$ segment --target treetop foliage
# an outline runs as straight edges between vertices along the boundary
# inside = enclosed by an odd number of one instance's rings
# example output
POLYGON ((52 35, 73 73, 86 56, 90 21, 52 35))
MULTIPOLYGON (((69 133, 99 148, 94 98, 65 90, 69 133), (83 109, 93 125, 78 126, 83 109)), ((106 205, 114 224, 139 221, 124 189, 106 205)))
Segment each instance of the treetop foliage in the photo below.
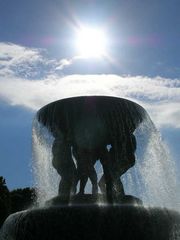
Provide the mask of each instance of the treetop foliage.
POLYGON ((1 226, 6 218, 7 218, 9 214, 19 211, 24 210, 32 206, 36 199, 36 193, 34 188, 28 188, 30 187, 24 188, 20 188, 9 191, 8 187, 7 187, 5 178, 2 176, 0 176, 0 228, 1 226))

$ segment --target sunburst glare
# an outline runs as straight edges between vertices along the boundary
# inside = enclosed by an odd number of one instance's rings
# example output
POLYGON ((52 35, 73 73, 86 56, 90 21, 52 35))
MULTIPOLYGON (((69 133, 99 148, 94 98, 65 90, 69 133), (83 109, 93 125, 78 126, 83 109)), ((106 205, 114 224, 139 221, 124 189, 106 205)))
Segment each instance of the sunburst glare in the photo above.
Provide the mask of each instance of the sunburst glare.
POLYGON ((107 38, 105 33, 102 29, 87 27, 82 27, 77 31, 77 35, 75 43, 78 53, 80 56, 88 58, 94 57, 99 58, 97 57, 102 57, 104 56, 106 52, 107 42, 107 38))

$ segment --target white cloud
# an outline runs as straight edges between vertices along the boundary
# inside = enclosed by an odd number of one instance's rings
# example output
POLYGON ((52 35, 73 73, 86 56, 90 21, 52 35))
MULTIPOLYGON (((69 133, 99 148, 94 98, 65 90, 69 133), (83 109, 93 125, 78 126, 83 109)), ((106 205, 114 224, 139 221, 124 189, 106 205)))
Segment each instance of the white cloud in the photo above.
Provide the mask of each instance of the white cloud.
POLYGON ((1 64, 4 59, 4 61, 9 60, 12 62, 20 62, 27 59, 31 61, 32 60, 36 60, 37 58, 41 58, 40 53, 39 55, 39 50, 34 48, 29 48, 14 44, 10 43, 0 43, 0 57, 1 61, 0 62, 1 64))
POLYGON ((58 63, 57 61, 57 65, 55 69, 56 70, 62 70, 66 67, 71 65, 77 61, 80 60, 86 60, 89 58, 85 56, 75 56, 69 59, 61 59, 58 63))
POLYGON ((146 103, 144 106, 151 116, 152 120, 156 123, 157 126, 162 127, 168 126, 176 128, 180 128, 180 102, 177 102, 174 101, 170 102, 162 102, 151 104, 146 105, 146 103))
POLYGON ((166 126, 176 127, 180 128, 180 79, 170 79, 159 77, 150 78, 145 76, 122 76, 109 74, 89 75, 76 75, 60 76, 56 74, 56 70, 60 70, 69 65, 72 64, 76 57, 69 60, 65 59, 60 60, 50 59, 46 58, 42 49, 38 49, 28 48, 13 44, 0 43, 0 99, 9 103, 14 106, 19 105, 30 109, 37 110, 50 102, 67 97, 85 95, 109 95, 127 98, 139 103, 149 112, 155 123, 161 127, 166 126))
POLYGON ((34 48, 30 48, 10 43, 2 43, 1 41, 0 46, 0 76, 5 76, 5 77, 9 76, 14 76, 26 78, 35 78, 44 76, 48 72, 57 64, 56 61, 47 59, 45 56, 45 50, 41 49, 34 48))
POLYGON ((10 43, 0 43, 0 65, 6 67, 20 63, 29 61, 30 62, 36 61, 42 58, 38 50, 38 49, 27 48, 19 45, 17 45, 10 43))
POLYGON ((12 76, 28 78, 35 79, 44 77, 51 72, 61 71, 66 67, 70 66, 71 65, 76 61, 84 59, 84 57, 79 56, 75 56, 69 59, 64 58, 59 60, 57 59, 48 59, 46 55, 46 50, 44 49, 24 47, 25 46, 18 45, 11 43, 6 43, 0 42, 0 76, 12 76))
POLYGON ((180 89, 176 86, 179 86, 180 80, 165 79, 157 77, 155 78, 149 78, 141 76, 133 77, 129 76, 107 75, 72 75, 61 77, 54 75, 50 75, 45 78, 47 79, 32 81, 34 80, 26 80, 19 78, 0 78, 0 98, 7 101, 12 105, 20 105, 35 110, 37 110, 46 104, 56 100, 73 96, 88 95, 111 95, 130 99, 142 105, 149 112, 156 124, 160 126, 169 125, 173 127, 180 127, 179 119, 180 115, 180 89))
POLYGON ((56 70, 63 70, 64 68, 65 67, 71 65, 73 63, 73 59, 67 60, 69 59, 61 59, 59 62, 59 63, 56 68, 56 70))

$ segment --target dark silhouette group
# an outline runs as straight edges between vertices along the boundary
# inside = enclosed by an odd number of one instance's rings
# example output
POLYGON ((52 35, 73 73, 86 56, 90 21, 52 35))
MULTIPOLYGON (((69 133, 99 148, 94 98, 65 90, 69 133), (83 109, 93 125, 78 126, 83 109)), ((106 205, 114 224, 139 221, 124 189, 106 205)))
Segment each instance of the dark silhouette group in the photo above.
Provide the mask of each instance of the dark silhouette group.
POLYGON ((91 182, 92 186, 92 193, 95 197, 98 192, 98 184, 102 194, 106 194, 108 202, 112 202, 120 199, 125 195, 123 185, 120 178, 127 170, 135 164, 135 160, 136 140, 133 134, 126 135, 124 142, 119 142, 118 147, 116 143, 107 142, 109 144, 105 144, 96 148, 91 149, 79 147, 76 143, 70 140, 62 138, 62 134, 58 135, 58 130, 55 135, 55 139, 52 147, 53 159, 52 163, 56 170, 60 174, 61 178, 59 186, 59 195, 65 197, 68 202, 71 194, 76 194, 76 190, 78 182, 80 182, 79 194, 84 194, 86 184, 89 178, 91 182), (94 165, 98 159, 102 165, 103 169, 103 173, 98 183, 97 174, 94 165))
POLYGON ((89 177, 92 184, 92 195, 97 195, 99 186, 101 193, 105 195, 108 202, 113 202, 123 197, 125 193, 120 177, 131 167, 135 164, 136 139, 134 135, 135 130, 145 117, 146 113, 142 107, 135 103, 125 99, 112 97, 98 96, 86 96, 82 97, 77 97, 60 100, 49 104, 42 108, 37 114, 38 121, 48 128, 54 138, 54 142, 52 147, 53 159, 52 164, 61 177, 59 188, 59 195, 64 197, 68 200, 72 194, 76 194, 77 183, 80 182, 80 187, 79 194, 84 194, 86 184, 89 177), (103 169, 103 173, 101 178, 98 182, 97 174, 95 168, 95 163, 99 160, 103 169))

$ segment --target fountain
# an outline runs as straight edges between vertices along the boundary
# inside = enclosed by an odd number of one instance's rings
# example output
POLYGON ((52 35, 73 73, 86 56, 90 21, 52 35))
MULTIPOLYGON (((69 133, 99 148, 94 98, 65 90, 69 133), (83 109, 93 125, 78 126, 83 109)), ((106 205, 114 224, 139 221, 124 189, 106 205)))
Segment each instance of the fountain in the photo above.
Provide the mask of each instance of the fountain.
POLYGON ((38 192, 38 208, 20 212, 12 215, 6 220, 0 234, 1 240, 42 239, 118 239, 155 239, 172 240, 180 239, 180 220, 177 191, 174 168, 173 164, 169 158, 165 147, 161 142, 159 134, 145 109, 133 102, 126 99, 103 96, 82 96, 60 100, 46 105, 37 112, 33 126, 33 149, 34 161, 33 166, 38 192))

